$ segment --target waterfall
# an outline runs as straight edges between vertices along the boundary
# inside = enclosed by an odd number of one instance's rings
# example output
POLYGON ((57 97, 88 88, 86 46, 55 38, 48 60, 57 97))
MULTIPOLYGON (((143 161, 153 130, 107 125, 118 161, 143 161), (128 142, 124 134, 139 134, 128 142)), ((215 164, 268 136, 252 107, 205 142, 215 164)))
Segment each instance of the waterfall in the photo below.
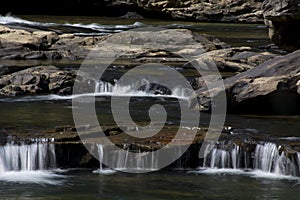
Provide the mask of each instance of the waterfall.
POLYGON ((99 144, 97 144, 98 153, 99 161, 99 171, 102 172, 103 170, 102 164, 103 162, 103 145, 99 144))
POLYGON ((257 169, 265 172, 278 174, 295 176, 298 174, 297 171, 297 163, 286 156, 282 150, 281 154, 279 150, 275 144, 271 143, 267 143, 263 145, 258 145, 256 146, 255 155, 255 169, 257 169))
MULTIPOLYGON (((260 171, 266 173, 270 173, 275 175, 294 176, 299 176, 300 172, 300 153, 298 152, 290 155, 286 155, 284 151, 281 152, 281 146, 277 147, 277 145, 272 143, 266 143, 264 144, 257 144, 254 151, 247 151, 237 145, 232 145, 234 146, 230 148, 229 146, 223 144, 218 147, 213 148, 211 152, 206 156, 203 161, 202 168, 209 169, 232 169, 251 170, 249 169, 260 171)), ((209 146, 206 147, 209 149, 209 146)))
POLYGON ((129 149, 125 150, 118 150, 112 149, 108 146, 104 146, 100 144, 95 145, 97 148, 99 164, 99 169, 92 172, 96 173, 105 174, 110 174, 115 172, 114 170, 106 168, 103 167, 103 163, 104 159, 108 160, 109 159, 113 165, 114 166, 109 166, 116 170, 127 171, 142 171, 144 170, 149 171, 153 171, 158 170, 158 167, 157 152, 146 152, 144 153, 139 151, 134 159, 135 160, 130 160, 129 156, 128 155, 130 150, 129 149), (151 155, 145 159, 145 157, 149 154, 151 155))
MULTIPOLYGON (((241 158, 242 154, 241 153, 240 148, 238 145, 234 145, 234 147, 232 150, 228 151, 220 149, 215 148, 209 153, 207 157, 204 158, 203 167, 216 168, 228 168, 237 169, 241 167, 241 158)), ((207 150, 208 149, 211 147, 207 146, 207 150)))
POLYGON ((110 93, 108 94, 112 93, 113 89, 113 85, 111 83, 107 82, 100 81, 96 81, 95 86, 95 92, 96 94, 101 93, 99 94, 104 93, 110 93))
POLYGON ((55 149, 55 144, 46 143, 41 141, 36 142, 31 144, 20 143, 22 144, 15 144, 9 143, 5 145, 0 147, 0 173, 11 171, 27 171, 42 170, 51 168, 55 168, 56 164, 55 149))
POLYGON ((123 96, 149 97, 169 97, 183 99, 187 99, 191 96, 191 92, 193 92, 187 89, 179 87, 174 87, 172 92, 168 89, 156 84, 152 84, 147 81, 148 80, 143 80, 142 82, 144 86, 140 88, 136 88, 135 84, 129 85, 131 84, 125 85, 119 85, 118 83, 112 84, 108 82, 102 81, 96 81, 95 84, 95 88, 94 90, 95 94, 100 96, 102 95, 107 96, 111 96, 114 92, 114 95, 123 96))
POLYGON ((112 158, 115 163, 116 169, 122 170, 125 171, 144 171, 142 170, 150 171, 154 171, 158 170, 158 165, 157 152, 142 152, 140 151, 136 153, 136 158, 135 156, 134 161, 129 159, 129 158, 128 154, 130 150, 128 148, 126 151, 118 150, 119 151, 114 151, 112 155, 112 158), (150 154, 149 158, 148 154, 150 154))
POLYGON ((115 173, 115 171, 110 169, 104 169, 103 165, 104 153, 104 146, 102 144, 98 144, 96 145, 98 154, 99 165, 99 169, 98 170, 94 170, 93 173, 106 174, 111 174, 115 173))

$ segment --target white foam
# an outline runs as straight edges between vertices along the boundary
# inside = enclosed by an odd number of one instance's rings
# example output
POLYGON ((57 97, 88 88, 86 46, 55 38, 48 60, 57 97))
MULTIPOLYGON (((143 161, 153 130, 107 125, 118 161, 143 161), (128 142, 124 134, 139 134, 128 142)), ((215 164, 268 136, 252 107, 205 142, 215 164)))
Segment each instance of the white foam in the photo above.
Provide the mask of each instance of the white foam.
POLYGON ((199 170, 193 171, 189 171, 189 173, 206 174, 212 175, 229 174, 236 174, 238 175, 245 174, 245 171, 238 169, 221 168, 200 168, 199 170))
POLYGON ((110 175, 116 173, 116 171, 111 169, 96 169, 98 170, 94 170, 93 173, 97 174, 110 175))
POLYGON ((7 182, 19 183, 24 184, 32 183, 33 184, 38 184, 45 185, 43 184, 54 185, 61 185, 64 181, 65 176, 57 174, 51 171, 7 171, 9 172, 0 173, 0 181, 7 182))
POLYGON ((260 170, 256 170, 252 171, 248 173, 251 177, 256 178, 272 179, 279 180, 300 180, 300 178, 299 177, 284 175, 276 173, 265 172, 260 170))
POLYGON ((69 23, 60 24, 56 23, 48 23, 36 22, 22 19, 18 17, 9 15, 3 16, 0 15, 0 24, 11 24, 15 23, 32 25, 43 26, 45 27, 50 26, 68 26, 73 27, 84 28, 102 32, 105 33, 115 33, 134 28, 145 26, 144 24, 139 22, 135 22, 134 24, 124 25, 103 25, 95 23, 89 24, 73 23, 75 24, 69 23))
POLYGON ((31 24, 39 24, 39 23, 26 20, 13 16, 8 15, 4 16, 1 16, 0 14, 0 24, 7 24, 16 23, 31 24))
POLYGON ((300 180, 300 178, 298 177, 285 175, 274 173, 266 172, 259 170, 247 171, 239 169, 221 168, 199 168, 199 170, 189 171, 188 173, 202 174, 211 175, 241 175, 248 176, 252 178, 266 179, 279 180, 300 180))
POLYGON ((27 102, 46 101, 65 100, 70 100, 78 98, 95 96, 93 97, 109 97, 113 96, 118 97, 150 97, 155 98, 153 97, 162 98, 174 98, 184 100, 189 100, 189 97, 185 96, 169 95, 161 95, 151 94, 141 91, 140 92, 132 93, 123 93, 118 94, 109 92, 99 93, 89 93, 70 95, 65 95, 65 96, 50 94, 52 95, 43 95, 27 97, 15 98, 8 98, 0 99, 0 102, 27 102))

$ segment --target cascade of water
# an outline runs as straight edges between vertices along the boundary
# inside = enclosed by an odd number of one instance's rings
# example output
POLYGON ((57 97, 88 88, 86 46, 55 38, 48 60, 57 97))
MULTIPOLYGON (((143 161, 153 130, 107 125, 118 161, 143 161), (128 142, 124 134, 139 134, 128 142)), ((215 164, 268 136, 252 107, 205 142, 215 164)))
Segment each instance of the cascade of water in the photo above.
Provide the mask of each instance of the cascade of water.
POLYGON ((202 165, 204 168, 217 169, 243 169, 250 168, 264 172, 282 175, 295 176, 299 175, 300 159, 300 152, 296 153, 295 156, 288 157, 284 152, 280 152, 280 147, 277 147, 277 145, 272 143, 266 143, 262 145, 260 144, 256 145, 254 154, 242 150, 240 146, 236 145, 232 149, 228 150, 224 150, 225 147, 213 148, 211 152, 207 156, 204 160, 202 165))
MULTIPOLYGON (((138 151, 135 155, 133 159, 129 154, 130 150, 128 149, 124 151, 125 150, 114 150, 108 148, 110 147, 105 147, 105 148, 101 145, 97 145, 98 148, 99 160, 101 163, 105 157, 106 160, 110 159, 114 169, 125 171, 140 171, 144 170, 151 171, 158 170, 158 161, 157 156, 158 156, 157 152, 144 152, 138 151), (104 153, 103 148, 105 149, 109 153, 104 153)), ((100 169, 96 171, 98 172, 105 171, 100 164, 100 169)))
POLYGON ((102 144, 98 144, 96 145, 97 147, 98 153, 99 165, 99 169, 93 171, 93 173, 106 174, 111 174, 115 173, 115 171, 110 169, 104 169, 103 167, 104 151, 104 146, 102 144))
POLYGON ((95 91, 96 95, 98 93, 112 93, 113 89, 113 85, 111 83, 107 82, 100 81, 96 81, 95 86, 95 91))
POLYGON ((295 161, 293 161, 284 154, 284 152, 280 152, 276 145, 276 144, 271 143, 267 143, 263 145, 258 145, 256 146, 255 155, 255 169, 257 169, 266 172, 285 175, 293 175, 293 176, 297 175, 297 166, 295 161))
POLYGON ((103 152, 104 154, 103 149, 103 145, 99 144, 97 144, 98 153, 99 161, 99 171, 102 172, 103 170, 102 164, 103 162, 103 152))
POLYGON ((56 165, 55 149, 55 145, 47 143, 39 142, 31 144, 22 144, 18 145, 12 144, 7 144, 4 146, 0 147, 0 172, 13 171, 24 171, 41 170, 50 168, 54 168, 56 165))
POLYGON ((187 99, 191 96, 191 92, 184 88, 176 87, 173 90, 172 94, 165 93, 166 91, 160 87, 158 85, 154 86, 150 83, 144 80, 143 83, 145 83, 145 87, 137 89, 135 85, 120 85, 117 83, 114 85, 108 82, 100 81, 96 81, 95 84, 95 88, 94 90, 96 95, 107 95, 109 96, 113 94, 121 96, 139 96, 146 97, 161 96, 178 98, 183 99, 187 99))
MULTIPOLYGON (((204 158, 203 167, 216 168, 228 168, 237 169, 241 167, 241 156, 242 156, 240 148, 238 145, 235 145, 233 149, 228 151, 220 149, 214 148, 212 150, 208 155, 204 158)), ((209 145, 208 147, 207 145, 207 149, 210 149, 209 145)))

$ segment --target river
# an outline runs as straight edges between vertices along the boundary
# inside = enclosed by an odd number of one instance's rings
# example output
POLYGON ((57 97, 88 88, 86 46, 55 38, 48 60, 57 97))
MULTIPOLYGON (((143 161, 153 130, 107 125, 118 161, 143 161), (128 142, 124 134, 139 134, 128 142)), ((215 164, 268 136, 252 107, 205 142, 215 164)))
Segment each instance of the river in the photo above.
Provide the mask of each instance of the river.
MULTIPOLYGON (((110 173, 93 173, 93 169, 57 169, 19 172, 15 171, 1 174, 0 168, 0 199, 7 199, 130 199, 263 199, 299 199, 298 194, 300 189, 298 177, 283 176, 253 171, 227 170, 203 171, 196 169, 178 169, 155 172, 144 174, 129 174, 120 172, 110 173)), ((256 47, 270 44, 267 33, 267 27, 261 24, 226 24, 152 20, 146 19, 138 21, 134 20, 98 17, 50 16, 28 16, 19 16, 17 23, 27 23, 31 26, 45 26, 59 27, 68 25, 68 31, 71 25, 75 27, 75 32, 79 33, 77 27, 98 31, 102 29, 108 32, 115 32, 127 30, 137 26, 156 26, 164 28, 187 28, 197 32, 215 35, 223 41, 233 46, 247 46, 256 47)), ((70 125, 74 125, 72 113, 72 103, 71 99, 59 97, 53 96, 21 97, 0 97, 0 127, 2 132, 1 136, 5 135, 5 129, 32 130, 32 136, 41 128, 70 125)), ((241 115, 227 114, 225 126, 246 129, 254 129, 271 136, 283 137, 287 139, 291 138, 300 137, 299 127, 300 121, 300 116, 287 116, 241 115)), ((173 97, 148 98, 150 96, 138 97, 132 103, 131 108, 132 118, 142 122, 147 121, 148 117, 145 117, 145 110, 154 103, 164 104, 166 109, 170 111, 170 121, 175 124, 179 122, 177 104, 173 97)), ((62 68, 79 69, 81 61, 47 61, 4 61, 0 64, 13 63, 17 66, 47 64, 54 64, 62 68)), ((96 105, 97 114, 103 124, 112 124, 109 98, 100 95, 96 105)), ((201 112, 202 125, 207 127, 209 115, 201 112)), ((2 21, 16 20, 16 18, 2 18, 2 21)), ((117 68, 114 73, 119 73, 117 68)))

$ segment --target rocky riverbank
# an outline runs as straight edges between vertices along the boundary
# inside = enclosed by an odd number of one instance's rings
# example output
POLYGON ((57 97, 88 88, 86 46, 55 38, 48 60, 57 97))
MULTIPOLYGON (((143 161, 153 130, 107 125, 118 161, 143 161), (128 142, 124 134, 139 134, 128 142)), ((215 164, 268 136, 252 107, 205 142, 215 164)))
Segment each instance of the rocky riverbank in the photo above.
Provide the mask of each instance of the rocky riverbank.
MULTIPOLYGON (((140 0, 130 0, 126 1, 118 0, 100 1, 88 0, 90 1, 73 0, 53 1, 45 7, 43 3, 35 0, 28 2, 18 2, 10 1, 4 3, 6 4, 0 12, 3 16, 8 13, 19 14, 34 14, 79 15, 92 15, 111 16, 138 20, 143 19, 143 15, 147 18, 169 19, 176 20, 207 22, 256 23, 265 23, 269 28, 269 34, 274 43, 284 49, 292 51, 299 49, 299 33, 293 29, 299 24, 299 0, 286 0, 282 1, 274 0, 224 0, 220 1, 208 0, 203 1, 195 0, 181 1, 165 0, 154 0, 150 1, 140 0), (72 9, 68 8, 72 5, 72 9)), ((49 57, 54 55, 45 55, 49 57)), ((89 40, 88 43, 93 42, 89 40)))
MULTIPOLYGON (((70 34, 59 34, 48 31, 29 31, 1 26, 1 52, 0 59, 5 60, 66 60, 83 60, 91 50, 97 48, 100 57, 117 58, 111 66, 115 69, 120 68, 128 70, 135 66, 151 62, 169 64, 184 69, 193 69, 192 63, 197 65, 206 70, 216 68, 223 74, 230 73, 232 77, 225 80, 229 112, 275 113, 296 114, 300 112, 297 106, 299 102, 299 51, 283 56, 279 56, 270 52, 248 47, 232 47, 213 36, 200 34, 184 29, 140 29, 136 31, 129 31, 103 36, 77 36, 70 34), (125 66, 119 63, 127 63, 125 66)), ((76 76, 76 69, 64 69, 53 66, 24 67, 6 66, 4 63, 1 67, 0 88, 0 94, 10 96, 46 94, 71 95, 73 86, 76 76)), ((209 103, 204 99, 209 99, 201 81, 196 78, 191 80, 193 87, 199 90, 198 94, 203 99, 201 109, 209 109, 209 103)), ((88 76, 84 80, 89 86, 94 88, 97 81, 88 76)))

